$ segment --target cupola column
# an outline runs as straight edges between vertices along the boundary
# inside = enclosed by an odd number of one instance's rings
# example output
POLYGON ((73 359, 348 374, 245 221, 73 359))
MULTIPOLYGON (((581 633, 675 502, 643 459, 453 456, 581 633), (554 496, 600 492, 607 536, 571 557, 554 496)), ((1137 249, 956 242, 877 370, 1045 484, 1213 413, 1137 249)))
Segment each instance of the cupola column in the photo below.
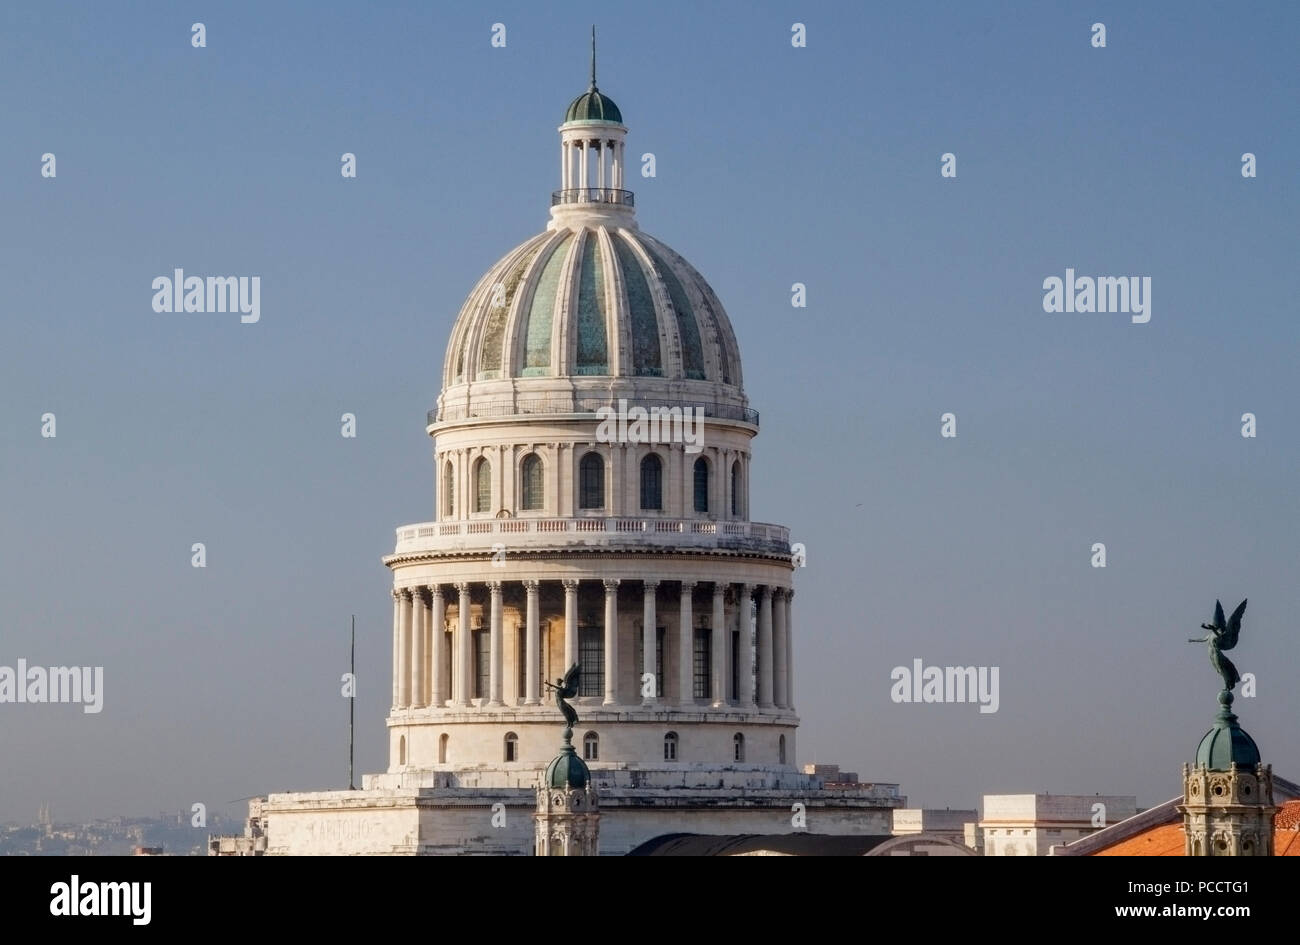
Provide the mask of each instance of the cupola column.
POLYGON ((395 709, 400 703, 401 655, 401 620, 402 594, 398 589, 392 589, 391 594, 393 601, 393 632, 392 655, 393 662, 392 675, 392 705, 395 709))
MULTIPOLYGON (((589 178, 588 173, 588 142, 584 139, 578 141, 580 149, 580 180, 578 184, 579 188, 585 190, 588 186, 588 182, 589 178)), ((585 199, 585 195, 579 194, 577 199, 581 201, 585 199)))
POLYGON ((565 672, 578 661, 579 648, 578 633, 578 600, 579 582, 575 580, 563 580, 565 603, 564 654, 564 664, 562 668, 565 672))
POLYGON ((399 653, 399 668, 398 705, 407 708, 410 704, 410 655, 411 649, 413 600, 411 591, 404 588, 401 592, 401 623, 399 653))
POLYGON ((742 584, 738 588, 737 608, 738 612, 739 652, 739 665, 738 702, 743 709, 752 709, 754 705, 754 649, 752 637, 751 606, 752 585, 742 584))

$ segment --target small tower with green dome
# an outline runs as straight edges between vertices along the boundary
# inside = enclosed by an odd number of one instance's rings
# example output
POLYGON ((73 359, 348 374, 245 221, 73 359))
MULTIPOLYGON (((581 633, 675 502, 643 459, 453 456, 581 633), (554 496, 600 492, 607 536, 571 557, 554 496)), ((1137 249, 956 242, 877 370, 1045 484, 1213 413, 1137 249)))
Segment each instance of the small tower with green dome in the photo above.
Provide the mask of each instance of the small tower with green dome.
POLYGON ((596 222, 614 226, 635 227, 633 193, 625 189, 625 141, 627 132, 620 109, 596 84, 595 27, 592 31, 591 69, 589 88, 569 104, 559 129, 561 140, 561 187, 552 194, 552 228, 578 223, 596 222))
POLYGON ((1219 709, 1212 727, 1200 740, 1194 765, 1183 766, 1184 798, 1179 810, 1183 814, 1186 856, 1272 856, 1275 812, 1271 766, 1264 764, 1254 739, 1240 726, 1232 708, 1234 697, 1232 688, 1241 677, 1222 651, 1235 646, 1245 608, 1244 600, 1230 620, 1224 620, 1222 608, 1216 601, 1215 623, 1202 625, 1211 635, 1191 642, 1210 642, 1212 666, 1222 675, 1225 686, 1218 694, 1219 709))
POLYGON ((566 702, 578 692, 579 667, 576 663, 555 688, 557 704, 566 717, 562 749, 546 767, 538 784, 535 819, 536 831, 535 854, 541 856, 598 856, 599 823, 600 817, 598 793, 593 783, 588 765, 577 754, 572 744, 572 726, 578 721, 576 712, 566 702))

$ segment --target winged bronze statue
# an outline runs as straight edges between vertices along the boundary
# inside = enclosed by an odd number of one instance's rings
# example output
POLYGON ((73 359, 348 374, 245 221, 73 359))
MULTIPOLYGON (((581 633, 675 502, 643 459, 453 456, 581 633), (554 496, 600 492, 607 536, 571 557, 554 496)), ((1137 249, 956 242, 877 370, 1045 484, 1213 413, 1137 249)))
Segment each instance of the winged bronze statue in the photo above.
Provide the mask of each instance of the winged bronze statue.
POLYGON ((566 742, 570 740, 573 728, 579 720, 577 712, 566 700, 576 698, 578 694, 580 675, 580 664, 574 663, 562 678, 558 679, 555 684, 547 682, 546 686, 555 691, 556 701, 558 707, 566 719, 566 727, 564 735, 566 742))
POLYGON ((1241 677, 1236 667, 1223 652, 1236 646, 1240 633, 1242 617, 1248 601, 1243 600, 1230 617, 1225 621, 1223 608, 1217 599, 1213 623, 1202 623, 1202 628, 1211 631, 1206 637, 1187 640, 1196 643, 1207 642, 1211 664, 1217 673, 1222 677, 1226 691, 1231 692, 1241 677))

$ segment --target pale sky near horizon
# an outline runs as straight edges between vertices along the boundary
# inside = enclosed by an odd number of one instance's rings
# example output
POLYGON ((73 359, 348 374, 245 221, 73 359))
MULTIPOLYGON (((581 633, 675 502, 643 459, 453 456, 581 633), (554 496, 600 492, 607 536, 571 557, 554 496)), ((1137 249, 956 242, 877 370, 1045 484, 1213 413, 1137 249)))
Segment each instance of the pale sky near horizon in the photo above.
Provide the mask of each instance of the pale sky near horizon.
POLYGON ((1215 604, 1250 600, 1234 661, 1258 686, 1234 708, 1278 774, 1300 781, 1297 714, 1300 329, 1296 316, 1299 7, 1282 1, 1233 8, 1201 3, 697 4, 666 2, 577 10, 503 1, 488 12, 413 3, 38 4, 0 8, 0 270, 5 288, 0 330, 0 661, 104 666, 104 709, 0 704, 0 821, 31 822, 47 801, 60 821, 208 807, 239 816, 247 795, 346 786, 346 703, 338 693, 353 612, 358 625, 357 771, 385 769, 391 633, 390 576, 380 562, 400 525, 433 518, 433 476, 424 416, 437 397, 447 336, 464 297, 490 264, 546 225, 564 106, 587 86, 589 23, 599 25, 599 84, 623 109, 630 154, 655 153, 657 177, 632 179, 640 226, 690 260, 717 290, 738 335, 750 403, 763 417, 752 464, 752 518, 787 525, 808 551, 794 603, 799 762, 836 762, 867 780, 897 782, 913 806, 977 808, 984 793, 1135 794, 1145 807, 1180 793, 1180 769, 1213 719, 1218 682, 1196 637, 1215 604), (261 276, 261 319, 153 312, 151 280, 172 271, 261 276), (999 708, 892 703, 890 671, 912 664, 999 666, 999 708), (1151 277, 1151 316, 1043 312, 1043 279, 1078 274, 1151 277), (340 178, 341 153, 357 154, 358 178, 340 178), (341 413, 357 415, 357 439, 339 437, 341 413), (807 24, 808 48, 790 46, 791 23, 807 24), (191 568, 191 543, 206 543, 208 567, 191 568), (939 437, 942 413, 957 415, 957 438, 939 437), (957 178, 940 178, 942 153, 956 154, 957 178), (806 283, 808 307, 791 308, 792 283, 806 283), (490 47, 492 23, 506 23, 507 47, 490 47), (202 21, 208 46, 190 47, 190 24, 202 21), (1258 177, 1242 178, 1242 153, 1256 154, 1258 177), (1107 567, 1091 567, 1093 543, 1106 543, 1107 567), (1093 22, 1107 25, 1107 47, 1091 46, 1093 22), (45 412, 57 415, 57 437, 40 437, 45 412), (1245 412, 1256 414, 1258 436, 1240 436, 1245 412), (45 152, 56 154, 57 177, 39 174, 45 152))

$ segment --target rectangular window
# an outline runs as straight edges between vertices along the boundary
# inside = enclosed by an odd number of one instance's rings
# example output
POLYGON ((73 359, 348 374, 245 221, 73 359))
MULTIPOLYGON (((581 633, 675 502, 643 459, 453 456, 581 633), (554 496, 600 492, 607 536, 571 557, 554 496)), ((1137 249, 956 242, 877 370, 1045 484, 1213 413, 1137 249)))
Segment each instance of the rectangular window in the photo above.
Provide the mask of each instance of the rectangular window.
MULTIPOLYGON (((662 697, 664 693, 663 685, 666 674, 664 663, 664 642, 667 628, 661 626, 657 628, 655 662, 657 670, 655 675, 656 697, 662 697)), ((641 678, 645 671, 644 666, 644 647, 641 627, 637 627, 636 639, 634 645, 638 701, 641 693, 641 678)))
POLYGON ((579 660, 581 668, 579 696, 603 696, 605 684, 604 663, 604 630, 599 627, 580 627, 579 632, 579 660))
POLYGON ((695 629, 693 640, 693 699, 709 698, 711 694, 711 631, 707 629, 695 629))
POLYGON ((476 686, 473 697, 485 698, 489 696, 490 678, 490 629, 478 629, 473 632, 474 655, 476 672, 476 686))

